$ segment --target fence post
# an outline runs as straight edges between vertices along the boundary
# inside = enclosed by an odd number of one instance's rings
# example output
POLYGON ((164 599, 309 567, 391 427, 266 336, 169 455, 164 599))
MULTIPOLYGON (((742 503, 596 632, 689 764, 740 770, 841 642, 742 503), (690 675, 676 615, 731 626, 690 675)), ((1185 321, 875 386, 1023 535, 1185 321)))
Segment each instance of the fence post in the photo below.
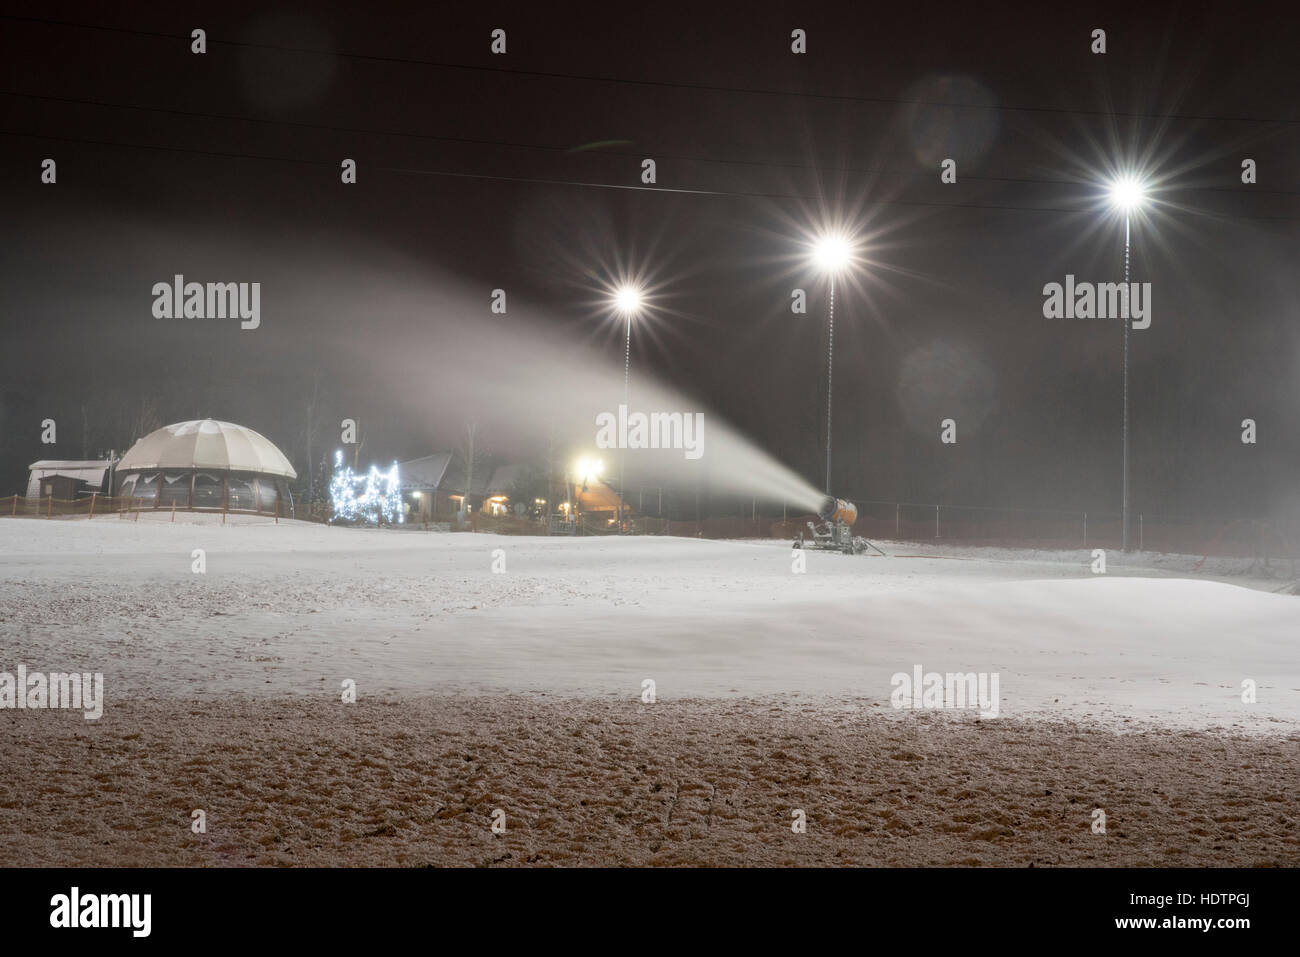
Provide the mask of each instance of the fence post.
POLYGON ((1139 513, 1139 551, 1144 551, 1144 526, 1142 513, 1139 513))
POLYGON ((95 505, 97 496, 97 492, 92 492, 92 497, 88 519, 89 520, 93 519, 95 505))
POLYGON ((171 511, 170 521, 174 524, 175 508, 175 501, 173 501, 171 511))
POLYGON ((52 490, 47 502, 47 519, 52 518, 52 506, 53 496, 52 490))
POLYGON ((277 497, 275 512, 275 524, 279 524, 278 523, 279 503, 278 496, 277 497))
POLYGON ((17 497, 16 493, 13 497, 13 502, 11 512, 11 517, 16 515, 16 507, 18 495, 17 497))

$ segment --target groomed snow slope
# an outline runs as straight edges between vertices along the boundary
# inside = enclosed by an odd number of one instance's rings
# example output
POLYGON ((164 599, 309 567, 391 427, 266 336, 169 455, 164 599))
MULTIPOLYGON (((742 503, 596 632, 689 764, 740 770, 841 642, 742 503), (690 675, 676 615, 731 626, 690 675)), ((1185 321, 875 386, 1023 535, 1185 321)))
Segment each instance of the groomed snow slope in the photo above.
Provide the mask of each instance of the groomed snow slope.
MULTIPOLYGON (((925 551, 938 557, 856 557, 809 552, 806 574, 793 574, 791 549, 785 541, 733 542, 670 538, 568 539, 328 528, 300 523, 129 522, 113 517, 90 521, 0 521, 0 670, 101 671, 112 698, 236 694, 338 695, 341 680, 355 678, 360 694, 510 691, 639 697, 643 678, 654 678, 659 697, 786 694, 829 704, 851 700, 890 709, 891 675, 912 670, 999 673, 1002 715, 1086 718, 1120 726, 1164 725, 1292 732, 1300 722, 1300 597, 1130 565, 1093 576, 1087 552, 1048 555, 925 551), (1258 703, 1241 703, 1242 679, 1258 683, 1258 703), (192 573, 193 549, 206 551, 206 574, 192 573), (492 573, 495 549, 503 549, 505 573, 492 573)), ((918 545, 885 549, 915 556, 918 545)))

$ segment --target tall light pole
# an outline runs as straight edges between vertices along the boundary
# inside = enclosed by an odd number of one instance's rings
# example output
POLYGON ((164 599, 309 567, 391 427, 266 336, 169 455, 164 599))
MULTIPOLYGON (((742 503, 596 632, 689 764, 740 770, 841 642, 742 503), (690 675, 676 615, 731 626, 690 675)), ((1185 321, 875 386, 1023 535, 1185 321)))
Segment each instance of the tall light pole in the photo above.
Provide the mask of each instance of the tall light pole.
POLYGON ((831 495, 833 366, 834 298, 836 275, 851 263, 853 252, 850 242, 841 234, 827 234, 818 238, 813 245, 812 256, 814 265, 829 278, 828 354, 827 365, 826 466, 825 489, 827 495, 831 495))
POLYGON ((1124 305, 1123 327, 1122 420, 1122 550, 1127 552, 1129 548, 1129 430, 1128 426, 1129 410, 1129 333, 1131 322, 1129 311, 1131 218, 1134 211, 1142 206, 1146 198, 1146 187, 1133 177, 1122 177, 1111 183, 1109 190, 1110 200, 1113 206, 1124 214, 1125 236, 1123 301, 1124 305))
MULTIPOLYGON (((615 310, 623 315, 625 322, 625 360, 623 406, 628 407, 630 376, 630 336, 633 317, 639 313, 644 299, 641 291, 637 286, 625 284, 619 287, 614 294, 615 310)), ((623 530, 625 457, 626 449, 622 447, 624 443, 620 442, 619 500, 618 509, 618 531, 621 536, 623 530)))

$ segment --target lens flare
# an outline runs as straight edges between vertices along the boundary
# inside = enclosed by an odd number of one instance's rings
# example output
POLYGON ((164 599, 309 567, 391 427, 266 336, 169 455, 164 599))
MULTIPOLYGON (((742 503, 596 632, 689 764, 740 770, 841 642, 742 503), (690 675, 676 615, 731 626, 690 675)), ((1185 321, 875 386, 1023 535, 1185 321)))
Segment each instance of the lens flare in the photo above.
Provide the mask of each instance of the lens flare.
POLYGON ((813 244, 812 253, 813 262, 819 270, 830 273, 838 272, 849 265, 853 256, 853 246, 842 234, 829 234, 821 237, 813 244))
POLYGON ((634 285, 621 285, 615 292, 613 297, 614 305, 617 311, 625 315, 634 315, 640 311, 644 300, 643 294, 640 288, 634 285))
POLYGON ((1116 207, 1126 212, 1139 208, 1145 202, 1147 190, 1144 184, 1136 178, 1127 176, 1113 181, 1109 188, 1109 195, 1111 203, 1116 207))

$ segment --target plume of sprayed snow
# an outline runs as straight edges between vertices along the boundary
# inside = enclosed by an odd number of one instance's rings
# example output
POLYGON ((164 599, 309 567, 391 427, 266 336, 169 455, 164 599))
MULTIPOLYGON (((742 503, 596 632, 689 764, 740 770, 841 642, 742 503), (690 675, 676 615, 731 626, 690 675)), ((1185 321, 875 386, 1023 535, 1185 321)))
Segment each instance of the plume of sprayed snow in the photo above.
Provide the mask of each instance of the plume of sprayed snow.
POLYGON ((628 487, 649 482, 682 483, 705 481, 714 489, 815 512, 824 495, 698 401, 633 370, 628 387, 628 405, 631 412, 704 414, 702 457, 688 460, 681 449, 597 449, 597 415, 617 412, 625 396, 621 341, 602 350, 557 336, 555 323, 535 310, 509 302, 507 315, 491 315, 483 290, 472 296, 442 282, 414 290, 385 306, 388 314, 409 313, 423 333, 414 331, 391 345, 371 343, 359 353, 374 381, 392 385, 392 401, 405 416, 435 422, 444 446, 460 425, 473 419, 497 446, 539 455, 550 442, 561 447, 569 458, 592 456, 602 459, 606 479, 617 476, 621 457, 628 487))

